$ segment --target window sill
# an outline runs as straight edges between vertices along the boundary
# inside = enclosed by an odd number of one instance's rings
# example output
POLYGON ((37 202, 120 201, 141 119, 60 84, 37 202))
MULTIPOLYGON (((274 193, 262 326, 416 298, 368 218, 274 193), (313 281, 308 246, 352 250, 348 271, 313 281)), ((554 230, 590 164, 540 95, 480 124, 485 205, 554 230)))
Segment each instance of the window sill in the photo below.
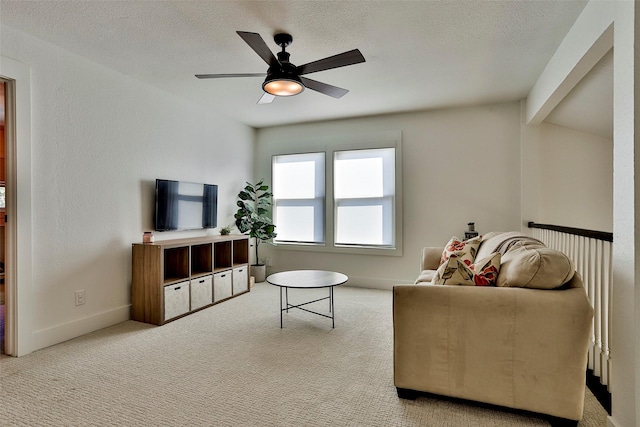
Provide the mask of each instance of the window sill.
POLYGON ((324 244, 294 243, 271 243, 272 246, 281 250, 289 250, 315 252, 347 254, 372 255, 381 256, 402 256, 402 248, 396 247, 381 247, 359 246, 331 246, 324 244))

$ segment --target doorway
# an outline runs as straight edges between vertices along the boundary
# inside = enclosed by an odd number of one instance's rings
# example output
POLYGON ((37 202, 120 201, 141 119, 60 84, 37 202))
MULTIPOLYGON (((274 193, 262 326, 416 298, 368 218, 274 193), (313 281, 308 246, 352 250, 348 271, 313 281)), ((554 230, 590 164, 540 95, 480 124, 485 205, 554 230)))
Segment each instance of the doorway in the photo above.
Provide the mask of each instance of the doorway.
POLYGON ((5 126, 6 106, 6 83, 0 79, 0 354, 5 354, 6 297, 5 280, 5 224, 6 206, 5 202, 6 174, 5 126))

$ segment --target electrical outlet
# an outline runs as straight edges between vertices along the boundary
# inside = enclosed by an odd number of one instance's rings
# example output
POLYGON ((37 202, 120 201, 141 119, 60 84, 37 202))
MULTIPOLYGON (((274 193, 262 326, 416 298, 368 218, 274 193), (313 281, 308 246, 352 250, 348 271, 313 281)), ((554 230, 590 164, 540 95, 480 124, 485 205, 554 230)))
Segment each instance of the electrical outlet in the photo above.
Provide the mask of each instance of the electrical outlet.
POLYGON ((267 266, 271 267, 272 265, 272 258, 267 257, 265 260, 266 266, 267 266))
POLYGON ((77 306, 85 304, 85 290, 79 290, 75 292, 75 305, 77 306))

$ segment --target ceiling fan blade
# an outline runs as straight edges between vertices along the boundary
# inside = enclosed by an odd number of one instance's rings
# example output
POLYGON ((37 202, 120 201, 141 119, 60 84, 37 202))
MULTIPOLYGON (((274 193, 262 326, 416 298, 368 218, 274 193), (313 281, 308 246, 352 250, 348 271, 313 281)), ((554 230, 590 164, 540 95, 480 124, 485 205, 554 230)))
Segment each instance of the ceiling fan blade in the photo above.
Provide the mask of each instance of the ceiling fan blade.
POLYGON ((335 98, 340 98, 348 93, 349 91, 345 89, 324 83, 304 77, 300 77, 301 81, 305 86, 307 88, 335 98))
POLYGON ((267 104, 272 102, 275 98, 275 96, 266 92, 264 92, 262 96, 258 101, 257 104, 267 104))
POLYGON ((296 67, 299 75, 307 74, 330 69, 342 67, 359 63, 365 62, 365 59, 358 49, 354 49, 346 52, 322 59, 296 67))
POLYGON ((266 77, 266 73, 242 73, 238 74, 198 74, 194 76, 198 78, 201 79, 220 78, 243 77, 266 77))
POLYGON ((272 52, 266 44, 263 38, 257 33, 237 31, 237 33, 268 65, 272 65, 279 64, 278 59, 274 56, 272 52))

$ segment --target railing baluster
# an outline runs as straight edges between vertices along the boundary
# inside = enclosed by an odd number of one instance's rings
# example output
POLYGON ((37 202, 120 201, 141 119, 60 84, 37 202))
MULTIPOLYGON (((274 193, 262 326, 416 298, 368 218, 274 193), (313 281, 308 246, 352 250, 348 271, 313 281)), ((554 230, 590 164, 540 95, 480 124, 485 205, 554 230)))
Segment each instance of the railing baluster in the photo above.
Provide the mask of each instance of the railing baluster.
POLYGON ((590 265, 590 283, 591 295, 590 300, 594 309, 593 325, 594 347, 594 365, 593 369, 596 376, 600 375, 599 359, 600 349, 600 332, 599 328, 600 320, 600 312, 597 308, 599 299, 598 294, 598 241, 590 238, 591 246, 591 254, 589 263, 590 265))
POLYGON ((601 377, 601 383, 607 385, 607 387, 610 391, 610 375, 611 363, 609 342, 611 327, 611 321, 610 317, 611 313, 611 301, 610 294, 612 287, 612 243, 606 242, 605 246, 604 263, 605 268, 604 273, 604 281, 602 305, 602 317, 604 321, 603 328, 603 374, 601 377))
POLYGON ((589 348, 588 367, 595 375, 600 377, 600 382, 611 389, 610 374, 613 363, 610 346, 612 302, 611 294, 612 290, 612 268, 613 234, 609 233, 575 228, 541 224, 529 223, 529 227, 533 229, 532 236, 545 243, 547 247, 561 251, 571 259, 583 280, 586 294, 594 309, 593 330, 589 348))
POLYGON ((594 276, 593 277, 593 298, 592 302, 594 309, 594 321, 595 343, 595 347, 596 355, 594 369, 594 375, 601 377, 602 375, 602 365, 601 361, 602 349, 602 339, 601 335, 602 329, 601 293, 602 279, 602 242, 595 240, 594 243, 594 256, 592 259, 594 276))
MULTIPOLYGON (((590 264, 590 253, 591 239, 583 237, 581 258, 582 260, 582 270, 581 274, 585 285, 585 290, 590 301, 592 300, 592 290, 590 286, 589 268, 590 264)), ((588 364, 589 369, 594 370, 595 348, 595 336, 593 332, 590 339, 589 355, 588 364)))

